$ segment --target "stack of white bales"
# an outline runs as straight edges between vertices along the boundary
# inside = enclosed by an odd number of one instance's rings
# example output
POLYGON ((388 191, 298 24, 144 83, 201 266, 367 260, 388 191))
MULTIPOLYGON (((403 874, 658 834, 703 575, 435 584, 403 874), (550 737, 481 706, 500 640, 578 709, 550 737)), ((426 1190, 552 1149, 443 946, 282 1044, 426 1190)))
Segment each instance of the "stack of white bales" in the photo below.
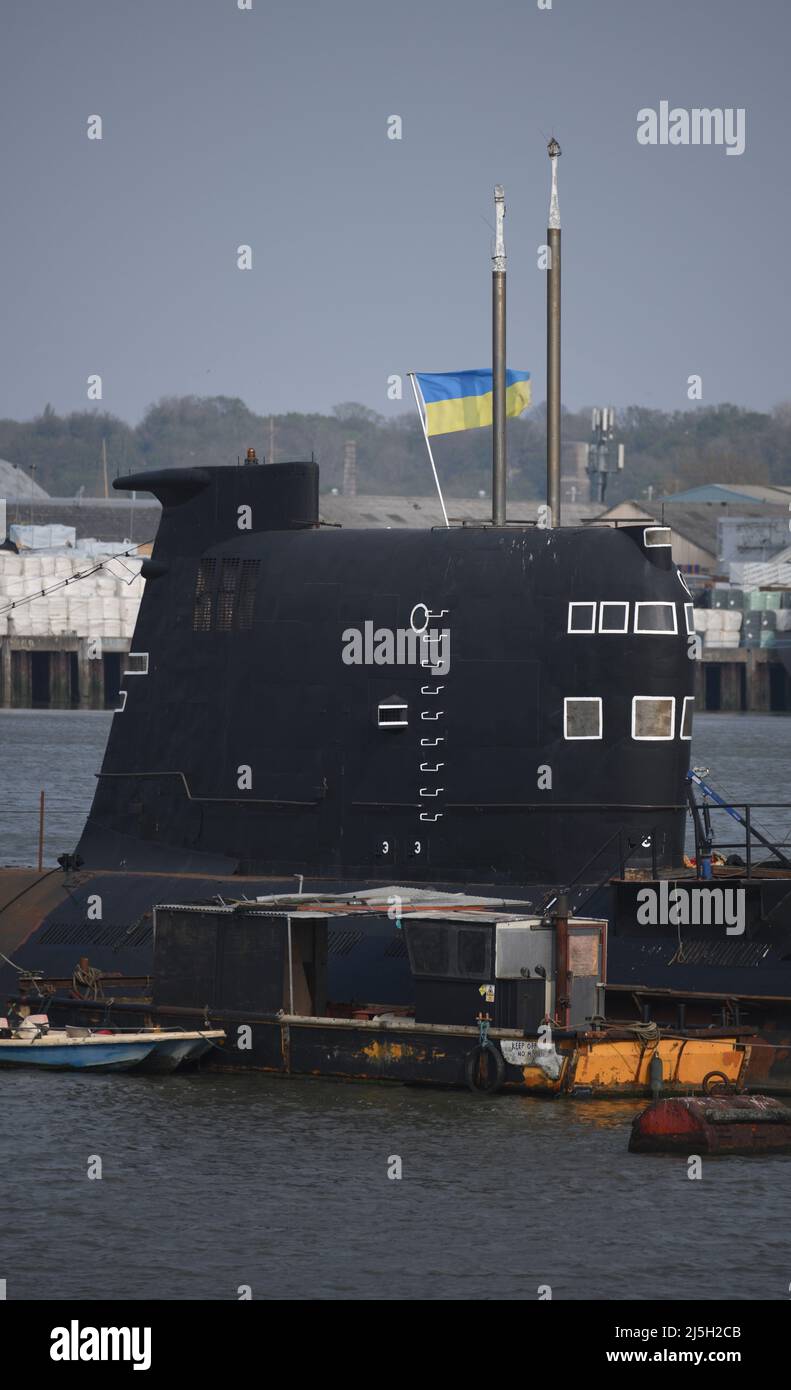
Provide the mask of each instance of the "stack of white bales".
POLYGON ((111 560, 93 573, 77 578, 93 564, 90 556, 70 550, 45 553, 0 551, 0 638, 10 632, 24 636, 63 636, 132 638, 144 584, 140 574, 142 557, 124 556, 123 561, 111 560), (27 601, 7 613, 7 604, 27 597, 27 601), (57 585, 56 592, 41 594, 57 585))
POLYGON ((703 637, 704 648, 738 648, 740 643, 740 632, 744 615, 740 609, 723 608, 701 609, 695 608, 694 613, 696 631, 703 637))
POLYGON ((13 552, 0 550, 0 637, 5 636, 8 630, 8 604, 22 598, 24 591, 22 558, 13 552))

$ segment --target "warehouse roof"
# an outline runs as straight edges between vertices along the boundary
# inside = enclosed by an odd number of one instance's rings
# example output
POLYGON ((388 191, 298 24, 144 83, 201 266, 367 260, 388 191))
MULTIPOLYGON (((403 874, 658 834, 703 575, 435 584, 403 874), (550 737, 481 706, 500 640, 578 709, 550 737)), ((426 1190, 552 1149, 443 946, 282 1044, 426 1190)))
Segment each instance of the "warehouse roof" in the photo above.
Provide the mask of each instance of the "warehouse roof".
POLYGON ((783 506, 791 503, 791 486, 743 484, 709 483, 677 493, 668 494, 654 501, 660 503, 710 503, 775 505, 783 506))
MULTIPOLYGON (((361 495, 350 497, 328 493, 320 495, 319 508, 322 521, 350 528, 426 527, 443 526, 444 521, 438 497, 387 496, 361 495)), ((490 497, 469 499, 445 496, 445 505, 451 523, 483 523, 491 520, 492 506, 490 497)), ((597 515, 601 508, 594 503, 563 504, 563 520, 566 525, 579 525, 597 515)), ((509 521, 535 523, 540 502, 511 499, 508 506, 509 521)))
POLYGON ((48 495, 46 491, 38 485, 26 471, 18 466, 4 459, 0 459, 0 498, 9 501, 19 499, 47 499, 48 495))
POLYGON ((599 520, 616 519, 621 508, 635 509, 624 520, 644 519, 669 526, 678 536, 695 544, 716 558, 718 554, 718 522, 726 517, 734 519, 753 518, 765 519, 768 514, 784 514, 783 504, 768 507, 754 501, 740 502, 734 497, 729 503, 689 502, 681 500, 681 493, 666 499, 655 499, 647 506, 642 500, 619 503, 601 514, 599 520))
POLYGON ((44 526, 63 525, 75 528, 77 539, 93 537, 103 540, 121 541, 127 538, 137 541, 153 539, 159 523, 160 505, 148 498, 138 499, 134 504, 128 499, 91 499, 85 500, 48 498, 45 493, 44 500, 24 498, 8 499, 6 525, 19 524, 44 526))

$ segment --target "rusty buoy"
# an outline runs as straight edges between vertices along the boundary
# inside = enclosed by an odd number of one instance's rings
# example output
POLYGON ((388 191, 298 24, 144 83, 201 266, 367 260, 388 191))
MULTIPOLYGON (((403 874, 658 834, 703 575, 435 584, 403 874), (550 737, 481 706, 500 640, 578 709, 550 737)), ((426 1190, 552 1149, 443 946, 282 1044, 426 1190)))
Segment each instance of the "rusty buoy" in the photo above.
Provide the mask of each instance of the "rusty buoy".
POLYGON ((791 1153, 791 1109, 768 1096, 708 1096, 680 1097, 653 1102, 633 1120, 628 1151, 636 1153, 675 1152, 709 1154, 791 1153))

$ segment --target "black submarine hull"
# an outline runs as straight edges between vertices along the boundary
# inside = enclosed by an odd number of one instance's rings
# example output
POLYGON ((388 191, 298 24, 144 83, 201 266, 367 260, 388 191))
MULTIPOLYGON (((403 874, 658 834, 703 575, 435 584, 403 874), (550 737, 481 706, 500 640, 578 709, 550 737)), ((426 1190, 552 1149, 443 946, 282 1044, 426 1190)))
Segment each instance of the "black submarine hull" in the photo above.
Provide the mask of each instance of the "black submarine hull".
POLYGON ((558 883, 611 872, 626 854, 630 863, 672 865, 682 855, 693 669, 688 650, 691 604, 666 542, 654 543, 652 528, 542 530, 533 526, 350 531, 318 525, 316 469, 311 465, 277 465, 264 468, 184 470, 121 480, 123 486, 154 489, 164 508, 122 691, 93 805, 76 853, 88 867, 314 875, 347 880, 558 883))
MULTIPOLYGON (((164 506, 133 643, 91 811, 75 853, 43 881, 18 882, 0 871, 1 982, 9 991, 22 971, 71 984, 80 959, 107 976, 148 980, 153 968, 153 908, 164 902, 228 901, 275 893, 349 892, 400 884, 509 896, 540 916, 561 890, 569 891, 572 912, 594 912, 609 924, 607 986, 632 1014, 646 991, 695 998, 697 1011, 716 1010, 727 996, 790 997, 781 890, 769 925, 760 889, 746 885, 757 904, 749 928, 754 954, 692 932, 704 945, 680 953, 674 929, 636 930, 627 876, 655 883, 683 862, 695 649, 691 598, 671 557, 668 533, 660 526, 545 530, 531 525, 456 527, 417 531, 347 531, 319 524, 318 469, 310 463, 265 467, 170 470, 119 480, 115 486, 153 490, 164 506)), ((386 917, 329 940, 330 995, 348 1002, 409 1003, 412 983, 395 927, 386 917)))

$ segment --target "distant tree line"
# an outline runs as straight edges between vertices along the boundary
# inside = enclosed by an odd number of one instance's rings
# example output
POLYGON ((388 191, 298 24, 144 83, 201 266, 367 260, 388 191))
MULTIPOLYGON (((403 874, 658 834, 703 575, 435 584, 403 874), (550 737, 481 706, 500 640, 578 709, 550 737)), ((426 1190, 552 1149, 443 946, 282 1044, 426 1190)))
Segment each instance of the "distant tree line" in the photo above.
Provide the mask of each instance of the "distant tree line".
MULTIPOLYGON (((49 404, 33 421, 0 420, 0 456, 28 471, 53 496, 103 496, 102 441, 106 447, 109 476, 148 469, 236 463, 250 445, 268 462, 272 443, 275 461, 315 458, 321 466, 322 490, 342 487, 345 445, 353 439, 357 447, 357 484, 359 493, 425 495, 433 490, 422 434, 414 411, 388 419, 357 403, 338 404, 330 415, 293 413, 271 417, 255 414, 238 397, 167 397, 152 406, 134 429, 112 414, 83 411, 60 417, 49 404)), ((649 485, 657 495, 708 482, 791 483, 791 402, 764 413, 725 404, 669 413, 637 406, 619 412, 617 434, 626 451, 626 472, 611 479, 606 500, 644 496, 649 485)), ((475 496, 490 489, 491 433, 484 429, 437 437, 432 442, 443 486, 451 496, 475 496)), ((509 492, 514 498, 538 498, 545 490, 545 409, 543 403, 508 424, 509 492)), ((587 441, 590 430, 590 410, 564 411, 564 441, 587 441)))

